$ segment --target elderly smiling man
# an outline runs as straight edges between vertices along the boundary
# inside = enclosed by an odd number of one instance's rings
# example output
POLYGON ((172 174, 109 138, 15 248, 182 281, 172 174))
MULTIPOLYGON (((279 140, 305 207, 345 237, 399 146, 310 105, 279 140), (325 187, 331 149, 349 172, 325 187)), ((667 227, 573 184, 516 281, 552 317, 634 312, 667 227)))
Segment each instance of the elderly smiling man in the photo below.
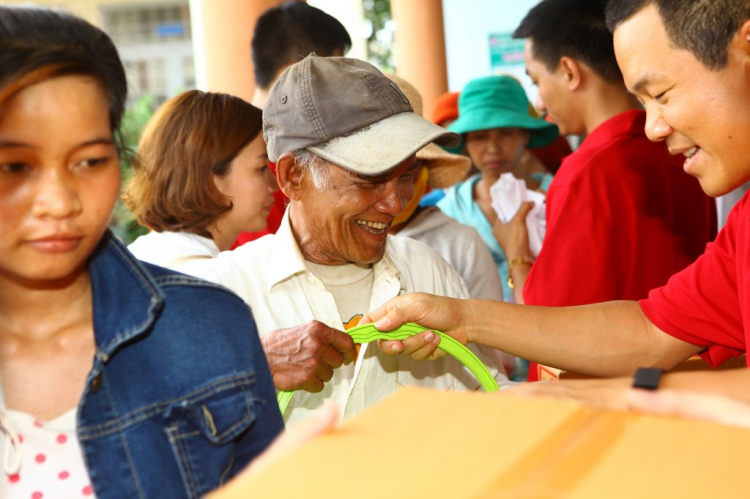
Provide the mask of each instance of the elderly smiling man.
MULTIPOLYGON (((416 115, 403 91, 371 65, 356 59, 309 57, 288 69, 271 90, 264 112, 264 132, 270 160, 276 163, 279 186, 290 201, 279 231, 210 261, 197 262, 184 270, 222 284, 239 294, 251 306, 278 390, 307 390, 294 396, 287 412, 287 420, 297 419, 329 398, 341 405, 343 417, 348 417, 402 385, 419 385, 444 389, 475 390, 479 383, 455 359, 447 358, 435 363, 419 363, 407 356, 386 356, 375 346, 363 345, 359 353, 345 329, 356 324, 362 315, 400 294, 418 291, 459 298, 469 296, 459 275, 429 247, 411 239, 388 236, 390 225, 413 195, 416 152, 431 142, 455 147, 461 138, 416 115)), ((500 352, 482 346, 486 351, 475 350, 501 383, 507 382, 500 352)))

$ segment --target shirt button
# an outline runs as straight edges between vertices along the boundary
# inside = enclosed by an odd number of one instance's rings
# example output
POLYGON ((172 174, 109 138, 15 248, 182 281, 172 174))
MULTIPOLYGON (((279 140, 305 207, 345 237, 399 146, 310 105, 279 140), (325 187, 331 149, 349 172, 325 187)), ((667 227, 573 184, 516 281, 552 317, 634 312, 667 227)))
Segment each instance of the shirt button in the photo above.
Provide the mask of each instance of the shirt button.
POLYGON ((92 393, 97 393, 99 390, 101 386, 102 374, 99 374, 92 380, 91 385, 91 389, 92 393))

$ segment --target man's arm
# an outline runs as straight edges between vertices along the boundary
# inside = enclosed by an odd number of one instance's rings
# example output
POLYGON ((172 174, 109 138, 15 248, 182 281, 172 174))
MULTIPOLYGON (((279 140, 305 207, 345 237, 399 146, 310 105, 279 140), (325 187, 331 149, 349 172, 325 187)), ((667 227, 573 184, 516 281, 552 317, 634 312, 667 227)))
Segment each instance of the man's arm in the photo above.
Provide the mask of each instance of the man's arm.
MULTIPOLYGON (((488 346, 547 365, 594 376, 630 376, 637 367, 650 366, 668 369, 703 349, 667 335, 651 323, 636 302, 614 302, 576 307, 544 308, 475 300, 455 300, 423 294, 400 296, 365 317, 382 330, 391 330, 409 321, 450 334, 463 343, 472 342, 488 346)), ((414 358, 435 358, 436 341, 425 341, 426 332, 402 342, 388 342, 381 347, 388 353, 410 352, 414 358)))
MULTIPOLYGON (((750 402, 750 370, 746 369, 723 371, 702 371, 673 373, 662 376, 659 388, 654 394, 632 393, 633 379, 629 377, 587 380, 566 380, 547 383, 529 383, 517 386, 507 392, 519 395, 530 395, 566 398, 601 407, 619 410, 634 409, 642 412, 665 413, 680 416, 724 422, 720 418, 719 409, 713 410, 709 407, 698 407, 694 403, 702 398, 696 395, 719 394, 728 400, 719 406, 723 406, 750 402), (662 399, 657 395, 663 391, 674 393, 662 399)), ((750 404, 746 413, 750 417, 750 404)))
POLYGON ((660 389, 656 391, 630 390, 627 394, 626 398, 629 409, 641 412, 676 416, 697 419, 750 428, 750 390, 747 389, 750 384, 750 370, 740 369, 731 371, 679 373, 665 377, 663 385, 682 385, 682 381, 690 380, 690 385, 684 389, 660 389), (724 395, 714 395, 716 383, 723 384, 724 395))

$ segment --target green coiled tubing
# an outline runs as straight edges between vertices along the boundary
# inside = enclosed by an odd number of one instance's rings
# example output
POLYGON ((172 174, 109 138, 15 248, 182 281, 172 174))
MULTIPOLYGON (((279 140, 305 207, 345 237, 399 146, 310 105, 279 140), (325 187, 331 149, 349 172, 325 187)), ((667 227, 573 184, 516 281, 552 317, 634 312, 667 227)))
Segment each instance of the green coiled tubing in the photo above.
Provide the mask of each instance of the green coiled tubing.
MULTIPOLYGON (((494 392, 500 390, 494 378, 485 365, 465 346, 450 336, 434 329, 430 329, 441 337, 439 348, 455 358, 471 371, 487 392, 494 392)), ((403 340, 429 329, 414 323, 406 323, 396 330, 388 332, 382 332, 376 329, 373 324, 367 324, 348 329, 347 333, 351 335, 355 343, 362 344, 377 340, 403 340)), ((283 415, 290 401, 294 391, 279 391, 277 399, 283 415)))

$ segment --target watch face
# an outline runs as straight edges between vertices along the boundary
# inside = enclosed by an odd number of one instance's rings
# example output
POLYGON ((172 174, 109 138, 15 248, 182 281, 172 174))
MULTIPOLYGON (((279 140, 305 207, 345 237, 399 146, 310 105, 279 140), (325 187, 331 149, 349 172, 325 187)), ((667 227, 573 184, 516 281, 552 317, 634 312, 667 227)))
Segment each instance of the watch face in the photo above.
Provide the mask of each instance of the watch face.
POLYGON ((639 368, 636 372, 634 379, 633 388, 637 388, 649 390, 657 390, 663 370, 658 368, 639 368))

